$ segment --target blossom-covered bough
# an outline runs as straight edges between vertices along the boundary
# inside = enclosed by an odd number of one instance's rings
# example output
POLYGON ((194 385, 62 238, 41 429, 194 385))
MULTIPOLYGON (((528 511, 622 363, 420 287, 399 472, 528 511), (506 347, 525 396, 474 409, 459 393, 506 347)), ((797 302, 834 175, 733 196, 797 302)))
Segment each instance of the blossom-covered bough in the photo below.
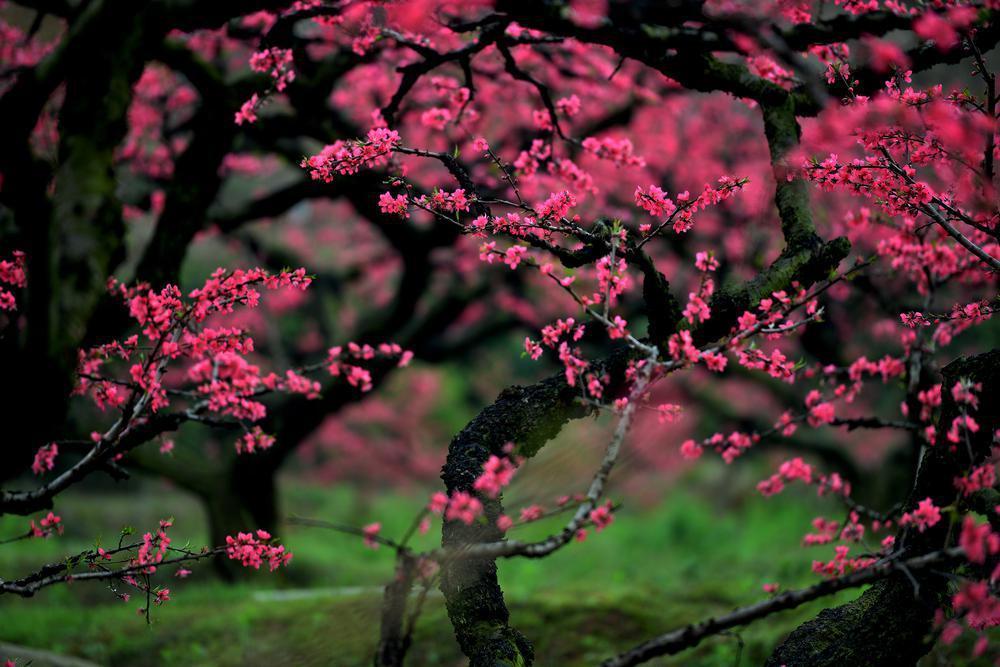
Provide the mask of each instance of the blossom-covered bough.
MULTIPOLYGON (((802 543, 833 553, 812 561, 818 584, 784 592, 726 614, 671 630, 607 660, 605 665, 632 665, 690 648, 711 636, 842 590, 871 585, 856 601, 821 612, 776 647, 768 665, 914 664, 938 639, 949 644, 968 631, 977 655, 990 650, 986 630, 1000 622, 996 583, 1000 536, 993 449, 1000 424, 1000 351, 992 348, 1000 252, 997 87, 990 56, 1000 38, 996 1, 843 0, 816 8, 809 0, 634 2, 274 2, 248 19, 222 1, 203 16, 166 0, 150 5, 171 15, 183 36, 154 54, 198 87, 205 109, 215 100, 229 111, 223 136, 208 126, 206 149, 224 155, 236 139, 298 165, 307 178, 252 203, 258 211, 215 216, 224 231, 308 197, 343 196, 377 226, 405 263, 396 312, 372 330, 403 345, 380 350, 392 366, 458 312, 415 319, 417 301, 442 253, 455 290, 474 277, 486 286, 512 280, 547 323, 523 342, 527 357, 554 362, 560 372, 531 385, 507 388, 451 440, 438 491, 401 539, 385 536, 378 523, 355 527, 310 521, 395 550, 398 570, 386 588, 376 665, 402 665, 427 591, 439 585, 459 644, 474 666, 532 664, 533 645, 510 618, 497 577, 498 559, 541 558, 609 527, 618 506, 607 497, 608 481, 644 413, 668 424, 692 406, 657 402, 653 393, 695 377, 719 384, 746 377, 779 404, 769 425, 686 439, 676 447, 689 460, 714 452, 729 464, 775 440, 794 450, 803 431, 863 429, 902 435, 899 464, 905 478, 884 508, 861 503, 843 471, 793 455, 757 486, 763 496, 776 496, 790 484, 811 484, 845 520, 817 517, 802 543), (605 412, 617 420, 602 460, 578 493, 508 514, 501 497, 517 471, 570 421, 605 412), (206 63, 227 39, 255 42, 245 60, 258 77, 230 87, 206 63), (556 515, 567 517, 557 532, 535 542, 507 536, 521 525, 556 515), (436 514, 442 517, 442 547, 418 553, 409 542, 436 514), (935 80, 927 70, 954 64, 967 80, 935 80), (895 396, 895 406, 866 394, 873 381, 895 396), (197 30, 230 18, 224 33, 197 30)), ((187 326, 204 294, 185 307, 176 289, 150 290, 123 289, 153 351, 118 380, 100 371, 106 357, 140 354, 128 343, 102 344, 76 381, 122 414, 75 465, 34 491, 3 491, 0 510, 34 511, 87 472, 115 466, 114 454, 149 440, 161 419, 245 422, 240 449, 274 451, 316 427, 315 415, 300 421, 301 402, 272 428, 254 400, 259 392, 320 393, 301 367, 284 376, 247 372, 238 334, 213 337, 187 326), (193 362, 175 400, 159 380, 175 349, 193 362), (183 411, 158 413, 168 403, 184 405, 183 411), (208 361, 200 347, 222 345, 208 361)), ((74 157, 117 147, 124 106, 106 121, 114 127, 60 147, 66 157, 50 175, 30 152, 29 132, 64 73, 69 78, 58 131, 69 138, 89 108, 67 102, 95 74, 72 60, 73 45, 19 74, 0 102, 0 117, 23 132, 23 142, 2 159, 4 204, 16 219, 41 211, 63 229, 114 229, 119 217, 99 195, 68 206, 59 198, 110 189, 109 179, 86 183, 74 157)), ((208 215, 221 181, 192 142, 176 163, 172 192, 135 278, 164 262, 175 267, 208 215)), ((123 246, 118 238, 94 254, 72 246, 40 259, 27 244, 0 266, 2 308, 18 307, 18 289, 50 289, 55 266, 103 284, 123 246)), ((337 383, 314 403, 333 409, 348 400, 336 388, 371 389, 378 373, 357 362, 378 347, 333 350, 325 363, 337 383)), ((71 350, 109 330, 79 320, 107 308, 93 290, 60 300, 58 325, 78 332, 71 350)), ((151 29, 144 9, 113 14, 130 36, 113 57, 129 60, 151 29)), ((57 462, 59 439, 31 433, 31 467, 46 474, 57 462)), ((83 43, 108 2, 81 10, 57 5, 83 43)), ((61 404, 72 385, 66 379, 34 397, 61 404)), ((264 280, 306 282, 304 273, 252 274, 264 280)), ((25 358, 50 362, 51 345, 25 358)), ((185 128, 197 136, 200 110, 185 128)), ((257 544, 250 533, 230 539, 257 544)))
POLYGON ((124 602, 129 602, 133 594, 144 596, 144 605, 137 609, 150 623, 152 614, 152 605, 161 605, 171 599, 169 588, 155 583, 154 576, 160 568, 172 568, 174 577, 185 578, 192 573, 185 566, 207 558, 222 557, 239 562, 242 566, 257 569, 265 563, 272 572, 292 560, 292 554, 275 542, 270 534, 262 530, 228 537, 225 546, 205 548, 195 551, 185 547, 172 546, 167 531, 172 525, 172 520, 161 520, 157 531, 144 533, 141 541, 128 543, 130 532, 123 531, 116 546, 107 549, 100 547, 67 557, 62 561, 49 564, 32 573, 17 580, 0 582, 0 594, 12 594, 29 598, 48 586, 79 581, 105 581, 112 592, 124 602))
MULTIPOLYGON (((317 399, 322 385, 305 374, 321 370, 362 391, 371 390, 371 367, 388 363, 405 367, 413 356, 394 343, 374 347, 352 343, 346 348, 330 348, 326 359, 304 368, 265 374, 246 357, 253 351, 253 339, 237 327, 211 327, 212 317, 230 313, 240 307, 255 308, 261 301, 261 290, 307 289, 313 279, 302 269, 271 274, 261 269, 227 271, 220 268, 199 288, 185 296, 173 284, 157 291, 143 284, 130 288, 112 282, 108 288, 121 298, 141 332, 124 340, 81 351, 75 393, 90 397, 101 410, 116 414, 106 431, 95 431, 83 442, 58 440, 39 448, 30 469, 34 474, 48 479, 29 491, 6 490, 0 493, 0 506, 4 513, 28 514, 52 507, 54 498, 98 470, 123 475, 119 464, 134 448, 147 444, 186 422, 204 422, 218 428, 243 429, 233 446, 240 454, 269 449, 275 440, 258 425, 268 411, 261 399, 274 391, 317 399), (73 445, 85 445, 84 454, 54 475, 58 457, 73 445), (183 370, 182 381, 167 382, 169 372, 183 370)), ((263 558, 275 569, 292 558, 265 530, 225 537, 225 545, 193 551, 172 547, 166 532, 173 520, 163 520, 156 535, 146 533, 141 544, 125 545, 126 532, 114 550, 99 548, 73 556, 12 581, 0 580, 0 592, 29 596, 45 586, 77 580, 110 580, 117 594, 127 601, 130 594, 117 592, 115 585, 132 587, 147 594, 144 612, 148 614, 150 595, 159 603, 169 600, 169 588, 153 588, 150 579, 160 565, 180 565, 223 554, 247 567, 259 568, 263 558)), ((63 530, 60 517, 51 511, 24 534, 7 541, 48 536, 63 530)), ((164 440, 160 449, 174 445, 164 440)))
MULTIPOLYGON (((255 57, 250 74, 246 64, 265 34, 276 45, 293 37, 279 26, 270 32, 275 15, 255 13, 276 3, 226 3, 207 9, 195 3, 154 2, 150 7, 107 2, 87 6, 71 2, 29 8, 13 6, 4 17, 1 112, 11 150, 4 151, 0 250, 12 273, 3 275, 1 298, 13 326, 0 342, 0 361, 8 375, 22 380, 3 385, 2 413, 12 443, 0 455, 5 481, 29 470, 40 447, 68 437, 81 440, 71 446, 85 451, 89 444, 67 422, 79 350, 125 340, 134 330, 126 308, 106 290, 112 274, 131 284, 142 281, 157 289, 181 282, 181 267, 205 238, 228 240, 234 266, 264 266, 273 272, 308 262, 316 280, 306 300, 282 294, 267 310, 278 315, 302 303, 314 326, 295 342, 272 325, 255 330, 255 354, 282 360, 276 367, 314 364, 322 344, 377 346, 392 339, 421 358, 439 360, 463 354, 522 322, 512 309, 496 309, 479 318, 470 316, 496 293, 488 279, 477 277, 442 289, 440 276, 453 266, 440 258, 460 240, 455 230, 402 225, 381 212, 376 198, 382 180, 374 173, 359 174, 349 185, 320 186, 307 178, 281 178, 282 169, 295 175, 305 146, 363 132, 346 113, 325 114, 322 93, 340 85, 366 59, 347 48, 290 70, 282 53, 255 57), (282 93, 298 100, 283 123, 272 117, 270 126, 234 123, 234 109, 273 76, 282 93), (316 259, 317 237, 332 214, 345 221, 341 255, 335 263, 316 259), (316 209, 306 225, 280 226, 289 246, 279 250, 258 233, 263 223, 312 206, 316 209), (227 193, 276 174, 273 185, 242 199, 227 193), (104 35, 135 32, 135 42, 108 48, 104 35), (148 242, 128 245, 127 230, 149 230, 148 242), (356 311, 355 317, 330 317, 331 304, 356 311), (28 418, 45 404, 47 419, 28 418), (19 308, 9 311, 19 290, 19 308)), ((275 477, 284 464, 338 412, 360 402, 394 375, 395 364, 376 361, 368 367, 370 382, 349 383, 330 378, 317 401, 300 394, 277 396, 260 426, 275 442, 247 457, 228 447, 213 461, 181 438, 175 448, 134 447, 125 461, 101 468, 120 479, 132 469, 165 478, 204 501, 214 543, 234 533, 262 527, 276 533, 279 516, 275 477)), ((130 435, 133 442, 177 427, 177 418, 169 416, 130 435)), ((513 283, 503 290, 515 296, 520 288, 513 283)), ((226 560, 215 562, 230 575, 226 560)), ((392 461, 394 454, 370 460, 392 461)))
MULTIPOLYGON (((450 494, 444 502, 444 553, 420 556, 442 563, 441 583, 460 644, 474 664, 518 664, 531 660, 530 644, 510 626, 497 583, 494 559, 513 555, 542 556, 570 541, 587 521, 600 525, 606 520, 592 518, 633 413, 653 375, 702 360, 714 371, 725 368, 720 353, 737 347, 741 365, 784 379, 804 378, 779 350, 740 349, 738 342, 760 331, 759 318, 778 323, 800 304, 787 292, 830 281, 826 276, 850 251, 845 238, 823 242, 814 230, 807 180, 848 188, 852 179, 836 174, 823 178, 811 165, 799 171, 813 145, 800 149, 797 118, 822 112, 815 147, 830 137, 850 147, 857 129, 841 110, 825 112, 833 95, 847 97, 860 116, 870 107, 874 136, 861 143, 877 157, 857 164, 866 181, 851 188, 869 194, 888 216, 905 217, 897 233, 874 249, 902 269, 924 243, 940 246, 950 236, 954 265, 919 267, 942 275, 916 282, 927 300, 954 278, 971 279, 989 290, 995 278, 997 213, 993 170, 996 96, 993 75, 979 57, 979 74, 987 85, 986 102, 934 100, 926 93, 899 92, 885 66, 872 57, 871 67, 887 75, 882 80, 849 72, 844 41, 865 36, 903 64, 951 61, 994 44, 996 28, 973 7, 954 8, 944 17, 895 6, 890 14, 856 6, 827 24, 791 13, 798 27, 779 29, 773 22, 790 16, 722 17, 715 31, 699 2, 663 13, 613 5, 606 16, 576 16, 572 7, 550 2, 533 11, 502 5, 499 13, 451 28, 479 31, 477 44, 494 39, 506 72, 536 89, 543 118, 537 125, 554 139, 567 139, 548 85, 523 70, 495 27, 513 23, 540 31, 531 37, 565 37, 613 48, 619 57, 637 60, 696 90, 720 90, 753 100, 761 108, 776 184, 775 200, 786 246, 773 263, 744 285, 717 293, 704 282, 683 311, 643 246, 669 223, 677 234, 690 230, 690 216, 674 222, 679 207, 656 186, 636 189, 636 205, 662 220, 656 226, 585 228, 565 216, 576 203, 574 191, 555 193, 532 209, 513 186, 517 202, 480 191, 450 155, 404 146, 397 134, 380 133, 348 149, 340 148, 306 161, 324 180, 332 170, 350 174, 359 151, 380 160, 393 151, 441 161, 461 189, 429 196, 387 192, 381 200, 388 210, 405 217, 413 206, 432 211, 444 224, 462 224, 455 213, 481 203, 466 231, 516 242, 502 251, 494 239, 483 242, 481 259, 500 259, 512 268, 530 264, 552 277, 553 267, 543 259, 530 262, 532 248, 572 269, 594 263, 599 291, 573 299, 613 339, 625 339, 627 346, 605 360, 584 361, 563 338, 577 323, 561 320, 543 336, 565 366, 565 373, 533 387, 508 390, 453 441, 443 475, 450 494), (563 531, 542 542, 527 544, 502 538, 511 525, 490 487, 497 460, 531 455, 569 419, 589 412, 597 406, 618 410, 620 422, 602 465, 563 531), (916 184, 914 166, 901 167, 900 159, 919 166, 972 165, 973 179, 962 193, 985 208, 972 215, 916 184), (628 336, 622 318, 608 319, 628 263, 641 274, 649 329, 646 343, 628 336), (921 143, 934 147, 917 158, 895 132, 904 120, 887 116, 877 107, 890 107, 924 122, 921 143), (983 127, 974 143, 961 136, 961 148, 974 155, 959 161, 940 144, 950 139, 941 127, 944 123, 983 127), (876 37, 912 23, 920 38, 935 38, 908 54, 876 37), (826 83, 796 80, 796 74, 810 75, 797 52, 809 50, 827 63, 826 83), (750 68, 716 55, 725 50, 754 55, 750 68), (764 43, 731 31, 752 26, 764 30, 764 43), (782 70, 775 57, 789 59, 783 76, 756 75, 768 61, 770 74, 782 70), (883 170, 903 183, 870 175, 880 156, 883 170), (920 213, 940 230, 916 226, 920 213), (514 207, 516 214, 492 212, 497 205, 514 207), (921 105, 935 101, 933 113, 921 114, 921 105), (886 93, 877 93, 885 79, 891 81, 886 93), (968 32, 980 20, 984 29, 968 32)), ((916 508, 895 517, 904 530, 898 541, 887 539, 880 554, 847 560, 845 546, 823 571, 847 577, 808 591, 786 593, 753 609, 654 640, 608 664, 632 664, 693 645, 707 635, 847 586, 880 581, 866 596, 884 596, 875 605, 895 620, 888 626, 873 623, 874 632, 889 632, 889 641, 843 642, 838 639, 860 631, 850 606, 797 632, 777 651, 774 664, 867 664, 875 644, 883 656, 919 656, 931 626, 924 600, 915 600, 911 582, 891 575, 954 562, 958 552, 941 541, 938 505, 960 507, 954 473, 980 465, 994 436, 995 425, 969 427, 968 413, 956 418, 951 400, 944 403, 937 424, 948 425, 951 440, 968 439, 967 458, 929 472, 937 430, 928 411, 917 482, 901 509, 916 508), (866 574, 853 579, 844 574, 847 567, 866 574)), ((908 396, 917 402, 926 371, 926 342, 916 339, 902 358, 855 362, 843 371, 856 386, 841 384, 834 394, 852 400, 865 373, 907 378, 908 396)), ((771 495, 792 480, 818 483, 821 491, 841 495, 852 512, 849 525, 829 538, 857 542, 870 513, 850 499, 849 486, 836 475, 816 477, 809 465, 796 458, 760 488, 771 495)), ((813 388, 802 417, 784 415, 776 428, 787 436, 800 424, 916 430, 916 422, 868 417, 837 419, 833 404, 813 388)), ((945 386, 980 386, 991 381, 990 355, 944 368, 945 386)), ((414 47, 428 71, 452 58, 467 71, 472 47, 436 52, 414 47)), ((522 178, 553 157, 560 141, 548 141, 517 158, 522 178)), ((759 439, 758 435, 707 439, 729 462, 759 439)), ((384 119, 391 129, 401 95, 415 85, 410 64, 384 119)), ((385 634, 381 655, 388 662, 399 659, 407 639, 385 634)), ((487 137, 479 146, 506 176, 507 172, 487 137)), ((972 309, 970 321, 984 321, 988 305, 972 309)), ((933 585, 914 588, 920 597, 947 581, 939 576, 933 585)), ((704 446, 690 441, 683 449, 697 457, 704 446)), ((531 339, 525 345, 533 358, 544 351, 531 339)), ((798 328, 795 322, 765 332, 774 335, 798 328)), ((833 366, 822 370, 835 383, 840 372, 833 366)), ((966 483, 958 489, 979 491, 982 483, 966 483)), ((886 529, 886 517, 877 513, 876 529, 886 529)), ((401 550, 404 569, 414 556, 401 550)), ((568 280, 553 278, 564 289, 572 291, 568 280)), ((399 595, 399 579, 388 592, 399 595)))

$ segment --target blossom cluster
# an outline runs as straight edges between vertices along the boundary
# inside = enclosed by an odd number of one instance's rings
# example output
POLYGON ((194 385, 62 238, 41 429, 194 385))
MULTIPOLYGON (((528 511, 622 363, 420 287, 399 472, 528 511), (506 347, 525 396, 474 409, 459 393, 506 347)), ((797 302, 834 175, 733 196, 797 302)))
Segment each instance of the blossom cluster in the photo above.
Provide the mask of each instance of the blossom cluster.
POLYGON ((782 492, 788 482, 799 481, 805 484, 816 486, 818 495, 824 495, 830 493, 837 495, 848 496, 851 489, 850 484, 837 473, 823 474, 815 474, 812 466, 799 457, 796 457, 780 464, 777 472, 767 479, 758 483, 757 490, 764 496, 771 496, 782 492))
POLYGON ((26 258, 24 253, 20 251, 14 251, 10 260, 0 260, 0 310, 12 311, 16 309, 16 298, 9 288, 22 288, 26 286, 26 258))
POLYGON ((46 516, 41 518, 36 525, 35 520, 30 520, 29 525, 29 535, 32 537, 49 537, 55 534, 62 534, 64 527, 61 517, 49 511, 46 516))
POLYGON ((171 539, 167 534, 167 530, 172 526, 172 520, 161 520, 155 535, 149 531, 144 534, 134 562, 135 565, 141 566, 141 573, 150 574, 156 572, 156 566, 163 561, 170 547, 171 539))
POLYGON ((413 352, 401 348, 397 343, 382 343, 374 347, 366 343, 362 344, 350 342, 345 346, 336 346, 328 350, 326 362, 326 368, 330 375, 336 377, 343 376, 350 385, 357 388, 362 392, 369 392, 373 387, 372 369, 365 368, 364 364, 370 364, 377 360, 385 360, 394 361, 397 367, 407 367, 413 358, 413 352))
MULTIPOLYGON (((252 53, 249 63, 252 71, 267 74, 271 80, 273 90, 280 93, 284 91, 291 82, 295 80, 294 60, 292 50, 275 47, 272 47, 252 53)), ((258 120, 256 113, 263 100, 259 94, 255 92, 242 104, 240 109, 236 112, 234 120, 237 125, 252 124, 258 120)))
MULTIPOLYGON (((637 206, 657 218, 665 218, 661 225, 672 223, 673 230, 677 233, 687 233, 693 226, 693 218, 695 213, 729 198, 747 183, 748 179, 737 179, 727 176, 719 177, 719 187, 714 187, 706 183, 701 194, 692 199, 688 191, 679 192, 672 200, 663 189, 651 184, 647 189, 638 186, 634 193, 634 199, 637 206)), ((645 234, 657 231, 648 223, 639 226, 640 233, 645 234)))
POLYGON ((368 132, 365 140, 338 141, 323 148, 319 153, 303 159, 300 166, 307 170, 312 179, 331 183, 336 175, 349 175, 358 173, 362 168, 373 168, 386 164, 401 140, 397 131, 384 128, 374 128, 368 132))
POLYGON ((56 458, 59 452, 58 445, 54 442, 39 448, 36 453, 31 468, 33 473, 37 475, 42 475, 47 471, 51 471, 54 467, 56 458))
POLYGON ((146 402, 153 412, 162 410, 171 403, 164 377, 169 366, 187 362, 184 378, 193 385, 190 395, 199 409, 239 420, 258 421, 266 415, 266 408, 256 398, 266 391, 279 391, 317 397, 320 385, 289 369, 284 375, 265 374, 246 358, 254 349, 253 339, 239 328, 207 326, 208 317, 232 313, 237 306, 256 307, 260 301, 260 289, 276 290, 281 288, 306 289, 312 281, 303 269, 272 274, 260 269, 226 271, 219 268, 203 285, 184 296, 176 285, 168 285, 157 291, 145 285, 130 287, 111 282, 111 290, 127 302, 132 319, 142 328, 142 334, 93 348, 80 354, 77 393, 90 393, 100 409, 124 407, 129 401, 134 406, 146 402), (104 367, 116 359, 129 362, 127 384, 103 373, 104 367))
POLYGON ((271 572, 286 565, 292 560, 293 554, 285 549, 283 545, 275 543, 271 535, 266 531, 259 529, 251 533, 238 533, 236 537, 226 536, 225 554, 229 559, 238 561, 242 566, 255 569, 259 569, 265 562, 271 572))

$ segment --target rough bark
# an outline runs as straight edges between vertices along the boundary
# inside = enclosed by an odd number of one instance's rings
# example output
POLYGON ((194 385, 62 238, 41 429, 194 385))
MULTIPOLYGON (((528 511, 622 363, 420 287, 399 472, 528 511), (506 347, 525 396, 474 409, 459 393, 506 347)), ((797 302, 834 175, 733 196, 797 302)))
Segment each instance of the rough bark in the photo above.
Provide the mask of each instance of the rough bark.
MULTIPOLYGON (((557 433, 568 420, 585 415, 588 411, 574 400, 578 393, 558 375, 528 387, 515 386, 504 391, 493 404, 485 409, 453 439, 442 475, 448 492, 470 491, 489 455, 501 455, 506 442, 516 442, 519 454, 528 458, 557 433)), ((533 657, 533 651, 523 634, 508 625, 509 616, 497 578, 496 563, 489 559, 462 559, 443 565, 441 587, 458 642, 473 667, 530 665, 533 657)), ((456 547, 470 543, 498 541, 504 537, 494 523, 502 511, 501 500, 483 498, 486 522, 467 525, 460 522, 445 522, 442 543, 446 547, 456 547)), ((619 372, 627 356, 623 351, 614 365, 619 372)))

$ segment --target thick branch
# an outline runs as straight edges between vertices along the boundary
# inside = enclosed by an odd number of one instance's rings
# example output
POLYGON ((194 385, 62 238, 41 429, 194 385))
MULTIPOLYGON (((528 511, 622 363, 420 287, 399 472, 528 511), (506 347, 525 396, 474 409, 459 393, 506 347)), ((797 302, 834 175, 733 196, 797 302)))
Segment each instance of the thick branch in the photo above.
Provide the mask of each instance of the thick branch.
MULTIPOLYGON (((946 579, 917 576, 918 592, 909 578, 898 576, 882 582, 853 602, 823 612, 791 633, 770 658, 766 665, 808 665, 818 667, 859 667, 875 664, 913 664, 929 650, 934 610, 946 603, 948 591, 946 579)), ((993 434, 1000 424, 1000 349, 953 362, 943 369, 943 386, 950 387, 962 377, 983 384, 982 401, 976 416, 981 431, 971 436, 970 447, 974 457, 973 461, 949 451, 947 447, 926 447, 905 509, 912 510, 923 498, 930 498, 938 506, 949 506, 955 499, 954 478, 970 465, 975 465, 989 454, 993 434)), ((950 546, 956 535, 947 519, 924 531, 906 530, 897 535, 896 543, 905 546, 907 557, 919 557, 950 546)), ((950 393, 946 392, 938 427, 943 433, 960 412, 950 393)))
POLYGON ((937 566, 958 562, 964 553, 960 548, 952 548, 904 560, 888 560, 847 575, 823 581, 811 587, 783 592, 773 597, 735 610, 717 618, 711 618, 664 634, 644 642, 630 650, 602 663, 602 667, 629 667, 646 662, 656 657, 675 654, 698 645, 701 641, 731 628, 742 626, 784 610, 792 609, 814 600, 848 589, 863 586, 902 572, 918 572, 937 566))

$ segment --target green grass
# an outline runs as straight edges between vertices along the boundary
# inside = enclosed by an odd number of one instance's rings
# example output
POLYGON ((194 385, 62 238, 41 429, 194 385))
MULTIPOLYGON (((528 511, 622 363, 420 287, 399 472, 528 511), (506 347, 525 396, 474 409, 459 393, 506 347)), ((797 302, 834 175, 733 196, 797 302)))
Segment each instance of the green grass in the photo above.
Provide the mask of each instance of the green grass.
MULTIPOLYGON (((84 657, 106 665, 342 665, 351 667, 366 663, 375 639, 379 598, 369 595, 351 595, 335 598, 259 603, 247 587, 225 588, 214 586, 193 591, 155 611, 153 626, 147 627, 134 611, 134 605, 99 605, 82 609, 69 595, 56 594, 47 602, 5 609, 4 640, 84 657)), ((512 618, 535 642, 538 665, 593 664, 607 655, 682 621, 685 612, 703 609, 682 600, 677 605, 665 599, 650 600, 592 591, 585 597, 560 594, 535 601, 511 600, 512 618)), ((440 598, 431 598, 421 619, 412 656, 413 665, 462 665, 440 598)), ((713 641, 669 664, 682 664, 696 656, 729 666, 735 654, 735 640, 713 641)), ((758 664, 777 635, 776 628, 762 628, 763 632, 747 633, 749 664, 758 664)), ((797 617, 783 619, 785 627, 797 617)))
MULTIPOLYGON (((762 598, 761 584, 775 580, 788 589, 816 581, 808 566, 813 558, 828 558, 827 549, 804 550, 797 541, 815 515, 837 511, 828 499, 818 499, 806 489, 791 488, 780 498, 766 499, 747 492, 757 474, 707 466, 683 478, 661 502, 645 508, 627 501, 610 528, 542 560, 517 559, 500 562, 500 577, 511 611, 511 622, 527 635, 537 649, 536 665, 587 666, 657 634, 762 598)), ((377 638, 381 587, 391 575, 393 558, 386 548, 370 551, 353 538, 317 529, 286 526, 282 538, 296 555, 290 567, 279 575, 260 575, 232 587, 217 582, 204 564, 187 581, 164 575, 159 584, 172 588, 172 601, 155 609, 150 626, 135 612, 143 601, 120 602, 99 583, 50 587, 32 599, 0 598, 0 640, 83 657, 103 665, 234 665, 367 665, 377 638), (263 599, 284 589, 313 591, 313 598, 263 599), (330 590, 347 586, 369 588, 345 595, 330 590)), ((135 495, 78 494, 62 503, 68 530, 63 537, 12 544, 0 549, 0 576, 8 577, 92 544, 92 535, 103 530, 105 543, 117 539, 113 527, 128 523, 143 531, 168 506, 177 517, 175 540, 203 544, 205 527, 197 505, 176 492, 148 489, 135 495)), ((345 485, 329 490, 286 482, 283 513, 354 522, 379 518, 387 534, 400 535, 425 493, 359 493, 345 485)), ((440 595, 434 592, 420 619, 409 665, 463 666, 440 595)), ((760 665, 785 633, 823 608, 853 598, 850 591, 740 629, 743 665, 760 665)), ((739 645, 736 636, 720 636, 676 657, 651 664, 734 666, 739 645)), ((12 535, 25 521, 8 517, 0 521, 0 535, 12 535)), ((546 533, 553 525, 519 529, 526 538, 546 533)), ((439 539, 436 527, 418 543, 430 547, 439 539)))

